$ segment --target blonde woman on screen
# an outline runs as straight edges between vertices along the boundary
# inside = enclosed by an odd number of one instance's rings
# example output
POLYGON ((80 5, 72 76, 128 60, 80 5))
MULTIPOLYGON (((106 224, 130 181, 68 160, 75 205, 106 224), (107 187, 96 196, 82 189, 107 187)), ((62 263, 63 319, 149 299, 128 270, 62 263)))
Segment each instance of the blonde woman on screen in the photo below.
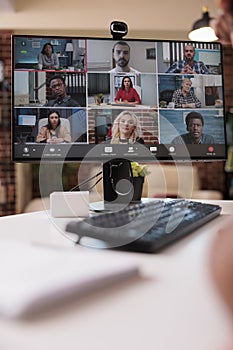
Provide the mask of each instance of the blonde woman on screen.
POLYGON ((139 121, 137 117, 133 112, 129 111, 122 111, 117 117, 114 121, 112 129, 112 136, 110 140, 108 141, 112 144, 139 143, 143 144, 145 142, 144 141, 141 137, 141 127, 139 121))

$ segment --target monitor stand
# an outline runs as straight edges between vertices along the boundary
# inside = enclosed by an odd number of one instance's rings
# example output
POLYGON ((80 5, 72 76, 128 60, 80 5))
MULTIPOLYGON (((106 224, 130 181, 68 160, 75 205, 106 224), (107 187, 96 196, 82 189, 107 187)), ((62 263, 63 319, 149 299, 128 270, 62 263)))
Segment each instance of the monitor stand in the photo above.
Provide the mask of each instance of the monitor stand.
POLYGON ((132 183, 133 179, 131 164, 130 160, 122 159, 113 159, 103 164, 103 193, 104 201, 102 202, 92 203, 91 206, 92 210, 97 211, 117 211, 127 206, 132 200, 134 192, 134 188, 132 183))

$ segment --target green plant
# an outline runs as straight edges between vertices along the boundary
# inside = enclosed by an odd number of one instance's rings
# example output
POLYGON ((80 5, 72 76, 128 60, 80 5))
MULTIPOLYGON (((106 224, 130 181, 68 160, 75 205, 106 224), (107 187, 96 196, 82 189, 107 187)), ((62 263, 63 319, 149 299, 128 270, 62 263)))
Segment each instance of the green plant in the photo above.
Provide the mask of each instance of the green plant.
POLYGON ((104 97, 104 94, 102 93, 100 93, 96 95, 100 98, 104 97))
POLYGON ((104 98, 104 94, 102 93, 98 93, 100 94, 97 94, 94 96, 95 102, 98 106, 100 104, 103 103, 104 98))
POLYGON ((79 63, 76 65, 76 69, 81 70, 82 68, 82 63, 79 63))
POLYGON ((165 108, 167 106, 167 102, 165 101, 160 101, 159 104, 160 109, 161 108, 165 108))
POLYGON ((140 165, 139 163, 135 162, 131 162, 131 166, 133 174, 133 177, 144 177, 150 174, 150 172, 145 165, 140 165))

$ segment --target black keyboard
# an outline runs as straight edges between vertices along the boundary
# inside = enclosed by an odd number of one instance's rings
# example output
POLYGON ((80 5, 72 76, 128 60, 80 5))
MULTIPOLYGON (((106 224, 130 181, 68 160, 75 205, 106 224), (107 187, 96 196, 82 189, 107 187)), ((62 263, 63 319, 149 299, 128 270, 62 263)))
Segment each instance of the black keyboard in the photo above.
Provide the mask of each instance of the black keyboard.
POLYGON ((196 229, 213 219, 221 213, 221 206, 181 199, 164 199, 162 200, 150 200, 130 205, 118 211, 91 215, 83 220, 70 221, 66 227, 66 231, 77 234, 77 242, 81 244, 82 237, 91 237, 105 242, 107 247, 116 249, 143 252, 154 253, 158 251, 177 240, 189 234, 196 229))

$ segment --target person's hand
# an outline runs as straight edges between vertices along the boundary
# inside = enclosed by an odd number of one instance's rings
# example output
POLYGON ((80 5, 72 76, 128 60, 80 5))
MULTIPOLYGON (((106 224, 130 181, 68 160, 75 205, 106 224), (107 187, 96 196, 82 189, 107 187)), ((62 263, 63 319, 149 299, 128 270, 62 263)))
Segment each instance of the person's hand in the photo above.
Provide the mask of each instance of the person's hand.
POLYGON ((181 72, 183 74, 196 74, 196 73, 188 64, 186 65, 185 65, 181 72))
POLYGON ((218 232, 214 240, 211 248, 210 257, 210 264, 211 272, 217 287, 223 299, 231 311, 233 316, 233 280, 232 276, 233 270, 233 256, 232 252, 233 246, 233 233, 232 229, 233 225, 233 216, 232 216, 224 222, 221 228, 218 232))
POLYGON ((186 103, 188 104, 183 104, 182 107, 185 108, 195 108, 195 103, 186 103))
POLYGON ((211 26, 214 30, 216 35, 222 43, 222 44, 227 45, 231 44, 233 48, 233 16, 229 14, 225 13, 221 13, 217 18, 210 21, 210 24, 211 26))
POLYGON ((58 143, 58 138, 55 136, 51 137, 53 138, 47 139, 47 143, 51 144, 55 144, 58 143))
POLYGON ((187 73, 187 69, 186 66, 184 66, 180 73, 182 74, 186 74, 187 73))
POLYGON ((124 100, 118 101, 120 100, 116 101, 117 103, 122 104, 128 104, 130 103, 126 100, 124 100))
POLYGON ((232 0, 216 0, 216 5, 218 6, 219 10, 219 14, 217 18, 210 21, 210 25, 214 30, 216 35, 223 44, 231 44, 233 48, 233 4, 232 0))
POLYGON ((51 144, 55 144, 59 143, 59 141, 57 137, 55 136, 56 137, 52 137, 51 142, 51 144))
POLYGON ((229 14, 233 15, 233 1, 231 0, 215 0, 217 7, 223 11, 227 13, 231 13, 229 14))

